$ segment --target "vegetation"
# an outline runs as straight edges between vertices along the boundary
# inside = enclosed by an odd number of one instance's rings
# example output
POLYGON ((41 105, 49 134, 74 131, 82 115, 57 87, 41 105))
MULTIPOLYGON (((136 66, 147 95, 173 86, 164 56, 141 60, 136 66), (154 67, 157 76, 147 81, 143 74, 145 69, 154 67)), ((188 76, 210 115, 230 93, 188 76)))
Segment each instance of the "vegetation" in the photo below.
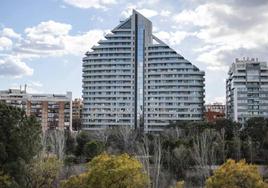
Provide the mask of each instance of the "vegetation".
POLYGON ((27 184, 27 188, 50 188, 55 187, 55 182, 59 175, 60 169, 62 166, 62 162, 55 156, 45 156, 47 157, 43 157, 35 159, 29 164, 27 165, 26 180, 27 184))
MULTIPOLYGON (((239 168, 247 163, 268 165, 268 120, 263 118, 254 118, 249 120, 244 127, 227 119, 220 120, 214 123, 202 122, 172 122, 166 130, 157 134, 145 134, 141 131, 132 129, 127 126, 111 127, 101 131, 80 132, 76 133, 58 130, 50 130, 41 134, 41 126, 35 117, 27 117, 23 110, 5 105, 0 102, 0 187, 7 188, 17 188, 58 187, 60 181, 65 180, 62 184, 63 187, 83 188, 96 186, 102 188, 108 187, 120 178, 125 178, 133 172, 137 177, 134 182, 130 177, 122 181, 122 187, 149 187, 153 188, 168 187, 179 187, 210 186, 209 183, 217 173, 212 176, 215 165, 229 164, 230 162, 225 163, 229 158, 238 161, 244 158, 245 162, 233 163, 233 170, 239 174, 239 168), (101 184, 98 177, 102 177, 105 181, 101 184), (84 163, 88 163, 88 167, 84 168, 84 163), (184 180, 178 182, 175 180, 184 180), (100 154, 104 152, 108 154, 100 154)), ((250 167, 250 176, 259 177, 256 170, 250 167)), ((222 175, 227 178, 226 182, 234 178, 222 175)))
POLYGON ((268 184, 264 183, 255 165, 251 165, 247 164, 244 160, 242 160, 236 163, 234 160, 226 160, 228 161, 221 166, 215 171, 213 176, 209 177, 206 182, 206 187, 209 188, 220 188, 218 187, 225 188, 267 188, 268 184))
POLYGON ((0 172, 0 187, 3 188, 11 188, 12 184, 12 182, 11 177, 7 175, 2 172, 0 172))
POLYGON ((0 166, 0 170, 8 176, 12 177, 12 186, 14 187, 18 186, 23 187, 25 184, 24 173, 25 175, 25 165, 31 161, 33 157, 37 155, 41 148, 40 137, 41 127, 35 117, 27 117, 24 111, 20 109, 8 106, 4 104, 0 103, 0 166))
POLYGON ((170 124, 169 128, 159 134, 141 134, 138 130, 134 130, 126 127, 109 128, 103 131, 95 132, 81 132, 76 136, 77 143, 75 151, 76 156, 81 162, 89 160, 98 153, 93 147, 97 148, 97 143, 101 143, 100 152, 105 151, 111 154, 117 154, 126 153, 137 156, 142 163, 144 169, 150 178, 150 184, 153 188, 175 186, 177 179, 185 180, 185 187, 205 185, 206 180, 213 172, 212 165, 221 165, 229 158, 237 160, 244 159, 250 163, 264 164, 268 164, 268 135, 268 120, 261 118, 255 118, 249 120, 244 128, 239 124, 226 119, 219 120, 215 123, 199 122, 174 122, 170 124), (256 126, 260 126, 255 129, 256 126))
POLYGON ((90 160, 101 153, 102 152, 103 152, 104 147, 102 143, 97 141, 89 141, 91 142, 87 142, 84 146, 83 152, 84 156, 86 156, 88 160, 90 160))
POLYGON ((62 183, 62 188, 109 188, 145 188, 148 184, 148 178, 143 171, 142 165, 139 161, 132 157, 126 154, 123 154, 118 156, 105 154, 101 154, 93 159, 88 165, 88 169, 86 173, 80 175, 75 177, 72 177, 62 183))
POLYGON ((184 181, 178 181, 176 184, 175 188, 184 188, 184 181))

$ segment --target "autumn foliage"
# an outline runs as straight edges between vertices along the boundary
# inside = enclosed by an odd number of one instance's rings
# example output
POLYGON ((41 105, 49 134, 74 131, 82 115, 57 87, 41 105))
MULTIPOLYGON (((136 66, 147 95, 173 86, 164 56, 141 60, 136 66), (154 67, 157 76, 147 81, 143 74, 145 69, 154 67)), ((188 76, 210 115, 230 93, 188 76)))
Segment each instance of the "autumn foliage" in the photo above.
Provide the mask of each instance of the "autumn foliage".
POLYGON ((248 164, 243 160, 236 162, 233 160, 229 159, 228 161, 221 166, 215 171, 213 176, 209 177, 206 182, 206 187, 209 188, 268 188, 268 184, 264 183, 258 171, 257 166, 249 164, 248 164))
POLYGON ((136 159, 126 154, 118 155, 119 156, 114 155, 102 154, 93 159, 88 165, 88 171, 78 176, 74 176, 65 181, 62 182, 62 188, 143 188, 148 186, 148 179, 147 175, 143 172, 143 168, 141 163, 136 159))

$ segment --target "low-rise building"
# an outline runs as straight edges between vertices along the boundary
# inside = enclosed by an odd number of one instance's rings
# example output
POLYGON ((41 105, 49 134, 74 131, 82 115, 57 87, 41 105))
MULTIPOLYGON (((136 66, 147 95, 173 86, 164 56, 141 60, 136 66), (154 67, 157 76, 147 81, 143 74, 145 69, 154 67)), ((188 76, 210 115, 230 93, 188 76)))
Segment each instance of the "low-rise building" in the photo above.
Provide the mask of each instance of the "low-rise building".
POLYGON ((225 118, 225 105, 224 105, 220 103, 215 103, 211 104, 205 105, 205 110, 204 117, 205 115, 205 120, 209 122, 214 122, 219 119, 225 118))
POLYGON ((72 93, 68 92, 65 94, 31 94, 26 92, 26 86, 24 90, 18 89, 12 89, 0 91, 0 101, 12 106, 17 107, 24 109, 27 116, 33 115, 41 122, 42 130, 45 131, 49 129, 68 129, 72 130, 72 93))

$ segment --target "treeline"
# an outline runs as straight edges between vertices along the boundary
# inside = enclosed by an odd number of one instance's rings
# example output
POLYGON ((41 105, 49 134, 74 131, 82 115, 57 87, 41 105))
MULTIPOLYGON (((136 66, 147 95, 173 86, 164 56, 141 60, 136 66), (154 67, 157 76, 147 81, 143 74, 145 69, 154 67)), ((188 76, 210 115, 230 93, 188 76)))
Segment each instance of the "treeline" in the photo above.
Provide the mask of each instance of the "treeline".
MULTIPOLYGON (((147 187, 162 188, 176 186, 176 182, 184 182, 185 187, 203 186, 208 178, 212 175, 216 165, 221 165, 229 159, 239 160, 244 159, 249 163, 267 165, 268 159, 268 120, 263 118, 250 119, 244 126, 225 119, 220 120, 215 123, 199 122, 181 122, 171 123, 166 130, 160 133, 151 133, 145 134, 141 131, 132 129, 128 126, 113 127, 98 131, 84 131, 72 133, 67 131, 50 130, 42 134, 40 124, 35 117, 28 117, 21 109, 10 107, 0 103, 0 187, 7 188, 53 188, 60 187, 62 181, 65 186, 76 187, 67 180, 73 175, 83 175, 71 177, 78 183, 81 181, 90 183, 86 177, 92 177, 98 179, 92 169, 98 170, 101 165, 105 170, 114 168, 118 164, 116 156, 123 156, 119 161, 137 159, 142 165, 135 162, 137 168, 134 172, 141 172, 136 176, 143 177, 141 182, 147 187), (148 181, 143 179, 148 176, 148 181), (93 168, 95 163, 97 167, 93 168), (142 166, 142 172, 139 171, 142 166)), ((128 162, 124 162, 122 168, 129 169, 128 162)), ((91 181, 92 185, 97 185, 98 183, 91 181)), ((231 161, 227 164, 235 166, 231 161)), ((121 174, 123 179, 127 174, 121 174)), ((109 185, 109 180, 104 184, 109 185)), ((103 175, 102 171, 97 172, 103 175)))
POLYGON ((181 122, 171 123, 166 130, 160 133, 156 133, 144 134, 140 131, 131 129, 127 126, 123 127, 113 127, 102 131, 88 132, 81 132, 74 138, 69 138, 67 142, 67 159, 73 159, 73 163, 78 163, 90 161, 94 156, 98 155, 104 151, 111 154, 119 154, 126 153, 138 157, 143 164, 146 171, 151 178, 152 187, 167 187, 174 184, 178 180, 185 180, 188 186, 204 185, 206 178, 211 175, 215 165, 221 165, 228 159, 233 159, 237 161, 244 159, 250 163, 266 165, 268 161, 268 120, 263 118, 254 118, 249 120, 243 128, 241 124, 238 124, 226 119, 219 120, 215 123, 201 122, 181 122))

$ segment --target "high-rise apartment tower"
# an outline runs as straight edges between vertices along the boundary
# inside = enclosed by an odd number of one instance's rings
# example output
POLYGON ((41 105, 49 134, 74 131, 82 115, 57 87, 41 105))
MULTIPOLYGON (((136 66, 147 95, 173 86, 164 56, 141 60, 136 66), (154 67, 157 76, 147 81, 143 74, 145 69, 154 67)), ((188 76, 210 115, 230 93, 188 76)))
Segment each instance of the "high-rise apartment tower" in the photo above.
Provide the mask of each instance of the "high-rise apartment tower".
POLYGON ((171 48, 152 34, 152 22, 133 9, 133 13, 129 18, 122 22, 109 33, 105 36, 105 40, 100 40, 98 45, 92 47, 92 51, 86 53, 86 57, 83 58, 83 128, 86 130, 91 130, 120 125, 143 129, 145 132, 150 131, 161 131, 170 121, 185 120, 203 120, 204 96, 204 72, 200 70, 171 48))
POLYGON ((228 78, 226 81, 226 109, 227 117, 233 120, 244 124, 246 120, 252 117, 268 117, 268 68, 266 62, 261 62, 256 59, 244 58, 240 60, 238 59, 232 64, 228 73, 228 78))

